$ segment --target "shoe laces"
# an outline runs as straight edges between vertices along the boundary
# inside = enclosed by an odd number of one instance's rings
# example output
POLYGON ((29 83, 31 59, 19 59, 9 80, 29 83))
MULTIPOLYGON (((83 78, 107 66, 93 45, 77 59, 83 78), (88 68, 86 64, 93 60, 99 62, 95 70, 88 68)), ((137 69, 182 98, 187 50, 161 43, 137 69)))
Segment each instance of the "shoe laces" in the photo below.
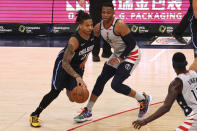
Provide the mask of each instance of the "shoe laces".
POLYGON ((139 102, 140 108, 140 110, 143 110, 145 107, 145 105, 143 101, 141 102, 139 102))
POLYGON ((77 112, 81 114, 78 115, 82 115, 86 110, 84 108, 80 108, 81 111, 79 111, 77 112))
POLYGON ((140 108, 140 110, 142 110, 146 107, 148 103, 147 104, 147 99, 145 95, 145 99, 139 102, 140 108))

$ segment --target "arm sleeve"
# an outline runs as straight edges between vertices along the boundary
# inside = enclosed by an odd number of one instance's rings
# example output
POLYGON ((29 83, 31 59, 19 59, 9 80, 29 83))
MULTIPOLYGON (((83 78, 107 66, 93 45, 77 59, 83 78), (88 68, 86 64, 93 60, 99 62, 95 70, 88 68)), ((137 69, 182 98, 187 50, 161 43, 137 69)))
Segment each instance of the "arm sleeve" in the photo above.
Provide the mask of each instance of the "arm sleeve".
POLYGON ((126 47, 124 51, 120 56, 120 58, 125 59, 129 54, 135 47, 136 45, 136 41, 134 40, 132 35, 131 32, 130 33, 123 37, 122 38, 123 42, 124 41, 126 45, 126 47))

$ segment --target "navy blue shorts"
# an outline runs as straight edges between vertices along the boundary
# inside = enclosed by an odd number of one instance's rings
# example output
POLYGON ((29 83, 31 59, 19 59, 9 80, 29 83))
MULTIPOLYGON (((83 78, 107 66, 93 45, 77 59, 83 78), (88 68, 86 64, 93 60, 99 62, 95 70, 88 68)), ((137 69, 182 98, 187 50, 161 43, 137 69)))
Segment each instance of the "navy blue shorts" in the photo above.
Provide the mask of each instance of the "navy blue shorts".
MULTIPOLYGON (((51 87, 56 90, 63 90, 65 87, 66 89, 71 91, 73 88, 77 86, 77 83, 75 78, 71 76, 64 70, 62 66, 62 62, 63 54, 64 53, 62 50, 58 56, 55 62, 55 65, 54 66, 52 80, 51 87)), ((74 70, 82 77, 84 73, 84 70, 77 67, 73 67, 74 70)))

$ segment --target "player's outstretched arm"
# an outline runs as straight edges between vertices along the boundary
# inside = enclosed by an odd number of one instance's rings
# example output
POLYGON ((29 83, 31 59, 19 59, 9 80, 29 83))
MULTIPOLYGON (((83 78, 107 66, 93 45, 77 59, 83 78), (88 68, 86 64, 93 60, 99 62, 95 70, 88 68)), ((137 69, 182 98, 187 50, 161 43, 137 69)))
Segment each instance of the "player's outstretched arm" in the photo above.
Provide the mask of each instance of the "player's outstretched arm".
POLYGON ((166 97, 163 105, 154 113, 147 118, 142 120, 137 120, 132 123, 134 127, 134 128, 139 129, 143 126, 156 119, 157 119, 169 111, 170 111, 171 108, 173 104, 179 93, 181 93, 182 89, 182 81, 179 79, 175 79, 174 82, 173 80, 169 86, 168 93, 166 97))

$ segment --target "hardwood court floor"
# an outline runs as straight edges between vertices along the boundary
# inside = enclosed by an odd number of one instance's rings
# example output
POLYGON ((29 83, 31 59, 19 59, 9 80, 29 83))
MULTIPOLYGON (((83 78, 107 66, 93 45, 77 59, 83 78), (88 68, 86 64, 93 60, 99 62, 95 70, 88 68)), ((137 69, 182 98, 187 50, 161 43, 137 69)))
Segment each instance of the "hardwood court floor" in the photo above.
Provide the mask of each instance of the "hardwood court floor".
MULTIPOLYGON (((81 125, 74 122, 73 117, 77 115, 80 108, 86 106, 87 103, 79 104, 69 102, 64 90, 57 99, 52 102, 43 112, 40 116, 40 119, 43 120, 41 128, 37 129, 30 127, 29 122, 29 114, 36 109, 42 98, 50 89, 52 71, 55 59, 61 48, 42 48, 0 47, 0 124, 0 131, 64 131, 81 125)), ((167 93, 167 89, 170 82, 176 75, 172 69, 171 60, 173 53, 179 51, 184 52, 188 60, 189 66, 193 60, 193 51, 190 49, 181 50, 177 49, 142 49, 142 58, 140 63, 130 77, 124 83, 129 85, 138 92, 145 92, 152 95, 152 103, 163 101, 167 93)), ((106 85, 104 92, 98 100, 93 109, 93 114, 94 120, 130 109, 138 107, 136 100, 130 98, 114 92, 110 87, 111 80, 106 85)), ((135 110, 117 115, 95 122, 89 124, 76 129, 80 131, 135 131, 131 125, 131 122, 137 119, 138 110, 135 110)), ((176 128, 184 119, 183 113, 176 104, 175 104, 172 110, 165 116, 157 120, 142 128, 143 131, 170 131, 176 128)), ((101 62, 97 63, 93 63, 90 56, 86 65, 86 69, 84 79, 88 86, 89 91, 91 92, 96 79, 99 74, 106 59, 101 58, 101 62)), ((156 104, 158 105, 151 106, 150 113, 154 112, 161 104, 156 104)))

